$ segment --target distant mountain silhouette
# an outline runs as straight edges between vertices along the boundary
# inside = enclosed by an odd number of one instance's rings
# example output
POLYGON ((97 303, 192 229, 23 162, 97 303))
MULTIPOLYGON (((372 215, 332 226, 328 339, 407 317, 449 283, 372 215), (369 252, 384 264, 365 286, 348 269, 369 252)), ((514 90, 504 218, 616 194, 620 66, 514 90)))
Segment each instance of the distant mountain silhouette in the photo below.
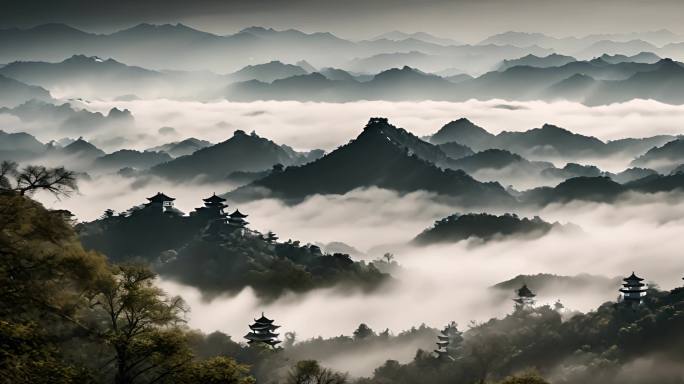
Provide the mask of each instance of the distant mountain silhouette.
POLYGON ((606 158, 612 156, 636 157, 645 153, 652 148, 677 139, 674 135, 660 135, 642 138, 626 138, 604 142, 594 137, 574 133, 566 129, 550 124, 546 124, 541 127, 524 131, 512 132, 504 131, 494 135, 465 118, 461 118, 445 125, 427 139, 432 143, 455 143, 466 145, 476 151, 483 151, 487 149, 503 149, 530 159, 540 159, 545 160, 555 158, 563 160, 584 162, 591 158, 606 158))
POLYGON ((150 148, 145 151, 158 152, 164 152, 168 154, 173 157, 177 157, 189 155, 197 151, 198 150, 212 145, 213 144, 205 140, 201 140, 194 138, 190 138, 177 142, 173 142, 150 148))
POLYGON ((230 79, 234 81, 239 81, 256 80, 269 83, 278 79, 282 79, 294 76, 303 75, 309 73, 308 71, 299 66, 290 64, 285 64, 279 61, 272 61, 267 63, 247 66, 229 75, 230 79))
MULTIPOLYGON (((542 206, 553 203, 566 203, 572 201, 583 201, 613 203, 625 192, 650 193, 667 192, 684 189, 684 173, 678 173, 666 175, 648 172, 648 175, 621 184, 607 176, 595 177, 579 177, 566 180, 554 187, 541 187, 522 192, 518 198, 522 203, 542 206)), ((622 176, 629 176, 628 173, 622 176)))
POLYGON ((560 156, 564 157, 583 156, 599 152, 605 144, 597 138, 573 133, 565 129, 550 124, 546 124, 541 127, 522 132, 502 132, 496 136, 496 146, 500 148, 504 148, 513 152, 523 154, 531 154, 541 156, 560 156))
POLYGON ((307 159, 305 154, 295 154, 271 141, 254 134, 249 135, 240 130, 234 132, 233 137, 225 141, 199 150, 187 156, 180 157, 156 166, 150 170, 153 174, 177 181, 188 181, 198 176, 203 176, 209 181, 225 180, 228 175, 236 171, 262 171, 270 169, 276 164, 289 165, 304 163, 307 159))
POLYGON ((420 158, 421 155, 410 148, 414 143, 412 138, 382 118, 372 118, 359 136, 348 144, 338 148, 320 159, 306 165, 289 167, 282 172, 274 173, 247 186, 237 189, 229 194, 231 199, 251 199, 263 196, 271 196, 287 200, 299 200, 315 194, 343 194, 354 189, 374 186, 403 192, 426 191, 453 197, 465 204, 488 205, 512 202, 511 198, 498 183, 480 183, 461 171, 443 170, 420 158))
POLYGON ((578 177, 592 177, 609 176, 596 166, 590 165, 584 165, 573 163, 568 163, 562 168, 549 168, 542 171, 542 176, 551 178, 568 179, 578 177))
POLYGON ((172 160, 171 156, 164 152, 153 152, 147 151, 143 152, 125 149, 127 150, 120 150, 97 158, 94 163, 94 167, 99 170, 112 171, 118 170, 124 168, 130 168, 142 170, 147 169, 159 164, 172 160))
POLYGON ((48 101, 52 100, 50 93, 42 87, 29 85, 2 75, 0 75, 0 106, 10 107, 14 107, 30 100, 37 100, 48 101))
POLYGON ((499 216, 484 213, 478 214, 471 213, 462 215, 455 214, 435 222, 434 226, 421 233, 411 242, 418 245, 427 245, 439 243, 449 243, 456 242, 470 238, 479 238, 485 241, 510 236, 538 237, 547 233, 555 226, 561 226, 557 224, 552 224, 544 221, 538 217, 531 219, 519 217, 513 214, 506 214, 499 216))
POLYGON ((491 169, 516 168, 517 171, 526 173, 530 175, 537 174, 542 171, 553 167, 553 164, 546 162, 531 162, 518 155, 505 150, 497 149, 489 149, 464 157, 455 161, 454 164, 455 168, 461 169, 470 174, 473 174, 479 171, 487 169, 491 169))
POLYGON ((437 147, 449 157, 454 160, 462 158, 474 154, 473 150, 466 146, 455 142, 449 142, 437 145, 437 147))
POLYGON ((129 93, 133 90, 139 90, 145 87, 152 87, 160 85, 164 79, 161 73, 137 67, 132 67, 111 59, 102 59, 94 56, 90 57, 83 55, 75 55, 59 63, 35 62, 12 62, 0 68, 0 74, 10 77, 29 84, 38 85, 48 89, 57 88, 83 88, 88 90, 89 94, 95 94, 88 88, 97 87, 97 95, 117 95, 129 93))
POLYGON ((456 142, 468 146, 474 150, 478 151, 490 148, 490 141, 495 137, 483 128, 476 125, 466 118, 461 118, 445 125, 429 139, 432 144, 442 144, 450 142, 456 142))
POLYGON ((634 168, 629 168, 621 172, 611 176, 612 179, 617 182, 623 184, 641 179, 650 176, 657 175, 657 172, 655 170, 644 168, 632 167, 634 168))
POLYGON ((606 54, 601 55, 598 59, 604 62, 615 64, 623 63, 627 62, 640 63, 652 64, 656 63, 661 60, 661 57, 651 52, 641 52, 631 56, 619 54, 612 55, 606 54))
POLYGON ((577 177, 563 181, 555 187, 544 187, 536 188, 525 192, 519 197, 523 202, 542 206, 553 203, 565 203, 576 200, 595 202, 613 202, 621 193, 626 191, 625 187, 607 177, 577 177))
POLYGON ((576 53, 577 56, 583 58, 598 57, 604 54, 612 54, 635 55, 644 52, 654 52, 658 50, 658 47, 648 42, 638 39, 627 41, 620 41, 604 40, 598 41, 583 49, 576 53))
POLYGON ((424 32, 406 33, 399 31, 392 31, 380 35, 370 40, 376 40, 385 39, 389 40, 398 41, 409 39, 414 39, 422 41, 429 43, 443 45, 447 46, 450 45, 461 45, 462 43, 452 39, 448 38, 438 37, 424 32))
POLYGON ((130 111, 113 108, 105 115, 99 112, 91 112, 85 109, 77 110, 68 103, 57 105, 41 101, 32 100, 12 108, 0 108, 0 113, 6 113, 11 114, 26 122, 42 122, 58 128, 65 133, 70 134, 80 134, 87 133, 110 127, 116 127, 129 126, 134 123, 134 119, 130 111))
POLYGON ((35 138, 35 137, 25 132, 9 133, 0 130, 0 161, 4 160, 15 161, 22 161, 34 158, 47 150, 46 146, 35 138))
POLYGON ((646 153, 632 161, 631 165, 641 167, 651 168, 660 172, 667 173, 684 163, 684 139, 678 139, 669 142, 659 147, 655 147, 647 151, 646 153))
POLYGON ((93 161, 97 158, 105 155, 105 152, 95 146, 84 139, 80 138, 59 150, 62 154, 77 157, 86 161, 93 161))
POLYGON ((498 68, 499 72, 517 66, 525 66, 542 68, 551 67, 558 67, 575 61, 577 60, 573 57, 554 53, 547 56, 539 57, 531 54, 517 59, 504 60, 498 68))
POLYGON ((541 273, 534 275, 519 275, 511 279, 498 283, 490 288, 510 294, 519 288, 524 284, 531 290, 546 297, 553 297, 557 296, 563 292, 581 292, 585 291, 590 292, 605 292, 613 290, 622 283, 622 277, 609 278, 604 276, 585 274, 570 276, 557 275, 541 273))
POLYGON ((667 175, 657 175, 659 174, 652 175, 626 183, 625 186, 628 190, 644 193, 649 193, 668 192, 676 190, 680 191, 684 190, 684 173, 674 173, 667 175))

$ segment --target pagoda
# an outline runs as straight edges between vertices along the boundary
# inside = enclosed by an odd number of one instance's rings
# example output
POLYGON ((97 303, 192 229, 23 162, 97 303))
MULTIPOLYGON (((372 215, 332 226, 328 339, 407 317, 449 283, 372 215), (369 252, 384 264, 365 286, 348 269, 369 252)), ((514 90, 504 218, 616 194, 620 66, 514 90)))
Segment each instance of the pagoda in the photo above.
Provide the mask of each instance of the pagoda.
POLYGON ((243 337, 248 340, 248 344, 252 345, 253 344, 263 343, 275 349, 277 344, 282 343, 277 338, 279 334, 272 332, 281 327, 273 324, 274 320, 269 319, 265 317, 262 311, 262 315, 259 319, 255 319, 254 323, 248 327, 250 327, 251 331, 243 337))
POLYGON ((227 215, 223 210, 229 206, 224 202, 227 200, 218 196, 214 193, 212 196, 203 199, 204 203, 204 207, 196 208, 194 213, 192 214, 205 217, 209 219, 224 219, 227 215))
POLYGON ((521 309, 535 304, 535 299, 536 295, 528 288, 525 283, 521 288, 516 291, 517 297, 512 300, 516 303, 516 309, 521 309))
POLYGON ((245 215, 240 212, 236 209, 233 213, 230 214, 228 220, 228 224, 234 228, 237 229, 243 230, 248 223, 245 219, 249 215, 245 215))
POLYGON ((175 198, 169 197, 163 193, 159 192, 157 194, 151 197, 147 198, 148 202, 144 204, 146 208, 150 208, 162 212, 175 212, 174 206, 174 202, 175 198))
POLYGON ((623 287, 619 290, 623 295, 623 300, 627 303, 635 304, 639 304, 643 298, 646 294, 645 284, 641 283, 644 279, 637 277, 633 271, 629 277, 623 279, 623 287))
POLYGON ((461 344, 463 340, 462 333, 457 328, 457 324, 454 322, 450 322, 441 332, 438 336, 437 347, 434 351, 437 355, 438 359, 445 359, 454 361, 456 356, 459 354, 461 348, 461 344))

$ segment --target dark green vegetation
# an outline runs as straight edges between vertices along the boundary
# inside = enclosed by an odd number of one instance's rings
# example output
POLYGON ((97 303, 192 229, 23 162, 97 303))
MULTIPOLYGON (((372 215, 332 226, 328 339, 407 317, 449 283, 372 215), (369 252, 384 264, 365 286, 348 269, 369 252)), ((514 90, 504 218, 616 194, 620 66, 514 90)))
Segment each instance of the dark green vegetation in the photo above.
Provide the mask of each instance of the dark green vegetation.
MULTIPOLYGON (((513 373, 535 368, 552 383, 681 383, 679 370, 666 368, 684 358, 681 347, 684 337, 680 328, 684 318, 684 287, 667 292, 650 290, 644 302, 635 308, 625 304, 608 302, 588 314, 577 314, 563 321, 562 314, 547 306, 519 310, 501 319, 493 319, 481 324, 475 324, 463 334, 464 339, 459 354, 454 361, 439 361, 427 352, 419 351, 413 362, 406 364, 390 361, 375 370, 374 376, 363 383, 482 383, 502 378, 513 373), (642 370, 635 367, 639 362, 647 364, 642 370)), ((517 381, 510 379, 510 383, 523 382, 535 383, 544 381, 517 381)))
MULTIPOLYGON (((250 373, 265 382, 297 383, 297 377, 329 377, 335 384, 353 380, 309 360, 313 354, 322 359, 332 359, 343 352, 392 348, 410 340, 422 343, 437 334, 436 330, 423 327, 394 336, 386 331, 377 333, 362 323, 350 337, 297 342, 294 334, 286 336, 283 350, 277 351, 239 345, 223 334, 202 335, 183 326, 185 306, 180 298, 168 296, 153 285, 154 273, 139 265, 129 264, 112 265, 103 256, 83 248, 63 211, 49 211, 27 197, 6 190, 0 196, 0 280, 3 290, 0 300, 0 372, 3 382, 20 383, 84 382, 147 383, 252 383, 250 373)), ((586 314, 573 313, 569 319, 547 306, 521 308, 503 318, 472 325, 466 331, 452 359, 438 359, 430 353, 419 350, 412 362, 405 364, 389 361, 377 368, 371 378, 359 379, 358 383, 481 383, 501 380, 505 383, 544 383, 539 374, 555 383, 678 383, 680 379, 676 370, 656 368, 674 364, 683 358, 681 326, 684 319, 684 287, 667 292, 650 289, 642 304, 636 307, 609 302, 586 314), (647 361, 656 366, 643 373, 629 368, 640 361, 647 361), (538 374, 523 373, 531 369, 536 369, 538 374)))
POLYGON ((555 227, 561 227, 559 223, 553 224, 543 221, 540 217, 529 218, 520 218, 514 214, 506 214, 498 216, 485 213, 477 214, 455 214, 435 222, 434 226, 422 232, 412 242, 421 245, 456 242, 470 238, 479 238, 485 241, 510 236, 521 236, 532 238, 541 236, 549 232, 555 227))
POLYGON ((200 288, 205 294, 236 293, 250 285, 260 296, 274 298, 287 291, 304 292, 315 288, 341 285, 357 289, 373 289, 388 279, 389 275, 381 273, 372 265, 353 261, 348 254, 324 254, 316 245, 303 245, 296 241, 277 242, 275 238, 247 229, 234 228, 217 222, 218 217, 207 213, 202 208, 188 216, 183 216, 173 209, 162 210, 162 206, 154 206, 149 203, 119 215, 107 212, 98 220, 77 225, 77 230, 85 248, 102 252, 115 262, 141 260, 149 264, 163 276, 200 288))
POLYGON ((204 342, 204 336, 191 331, 183 325, 183 314, 187 309, 180 298, 169 297, 153 285, 154 274, 144 267, 133 265, 112 265, 100 254, 84 250, 70 224, 65 221, 63 212, 48 211, 39 204, 22 195, 5 191, 0 196, 0 284, 2 288, 0 302, 0 383, 98 383, 113 382, 117 384, 148 383, 253 383, 247 367, 226 356, 199 357, 195 346, 204 342))

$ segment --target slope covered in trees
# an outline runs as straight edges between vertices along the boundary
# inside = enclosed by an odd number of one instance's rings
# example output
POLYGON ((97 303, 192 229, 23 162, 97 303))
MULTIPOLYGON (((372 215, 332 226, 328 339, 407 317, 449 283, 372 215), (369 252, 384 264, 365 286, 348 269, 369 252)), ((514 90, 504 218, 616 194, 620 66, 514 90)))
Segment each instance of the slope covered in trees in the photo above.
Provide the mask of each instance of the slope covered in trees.
POLYGON ((469 176, 465 172, 439 168, 424 159, 436 149, 447 162, 451 160, 436 147, 424 142, 419 146, 414 143, 417 139, 388 123, 386 119, 375 118, 370 120, 360 135, 355 139, 318 160, 302 166, 289 167, 282 172, 274 173, 247 186, 233 192, 229 195, 234 199, 259 197, 265 194, 287 200, 299 200, 314 194, 342 194, 354 189, 374 186, 398 191, 403 193, 423 190, 455 198, 465 204, 474 205, 495 205, 513 201, 499 183, 481 183, 469 176))
POLYGON ((413 244, 426 245, 440 243, 458 242, 473 237, 487 241, 498 237, 513 236, 522 236, 535 237, 544 235, 560 224, 552 224, 544 221, 537 216, 532 219, 520 218, 514 214, 506 214, 499 216, 484 213, 472 214, 455 214, 435 222, 434 226, 422 232, 413 240, 413 244))

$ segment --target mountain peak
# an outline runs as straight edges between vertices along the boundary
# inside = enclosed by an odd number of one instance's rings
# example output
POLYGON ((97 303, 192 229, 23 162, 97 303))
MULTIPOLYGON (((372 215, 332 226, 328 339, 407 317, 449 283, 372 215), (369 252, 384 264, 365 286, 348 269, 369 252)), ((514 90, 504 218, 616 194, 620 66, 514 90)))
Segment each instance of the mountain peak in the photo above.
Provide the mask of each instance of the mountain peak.
POLYGON ((434 144, 442 144, 450 142, 455 142, 478 150, 481 149, 485 149, 484 143, 494 136, 483 128, 473 123, 468 118, 460 118, 446 124, 430 138, 430 142, 434 144))
POLYGON ((278 32, 275 29, 271 28, 267 28, 260 26, 252 26, 243 29, 238 32, 239 33, 247 33, 256 35, 263 34, 270 34, 278 32))

